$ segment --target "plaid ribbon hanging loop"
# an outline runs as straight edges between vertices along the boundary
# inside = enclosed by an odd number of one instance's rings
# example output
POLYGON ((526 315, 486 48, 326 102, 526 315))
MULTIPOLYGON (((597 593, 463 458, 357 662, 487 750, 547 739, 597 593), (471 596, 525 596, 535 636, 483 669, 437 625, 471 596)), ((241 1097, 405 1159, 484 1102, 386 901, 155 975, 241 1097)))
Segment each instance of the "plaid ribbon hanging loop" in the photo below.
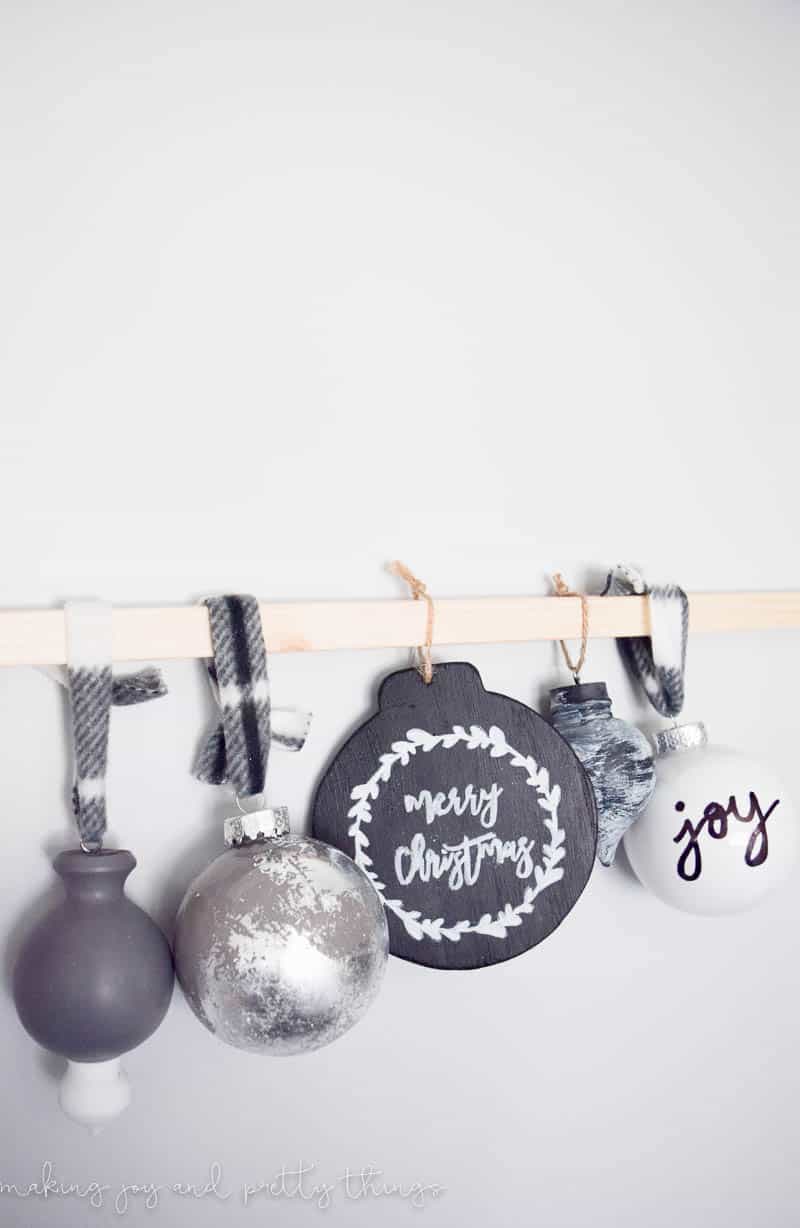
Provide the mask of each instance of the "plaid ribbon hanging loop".
POLYGON ((684 706, 686 656, 689 620, 689 601, 683 589, 674 584, 650 586, 634 567, 619 565, 610 572, 603 595, 642 595, 648 598, 650 613, 651 635, 619 639, 617 643, 627 668, 640 682, 650 703, 659 714, 674 721, 684 706))
MULTIPOLYGON (((97 852, 101 850, 107 823, 106 786, 111 707, 137 704, 167 694, 167 689, 159 670, 149 667, 135 673, 114 677, 112 671, 112 607, 105 602, 66 602, 65 611, 67 650, 66 685, 69 693, 71 729, 75 768, 72 802, 82 848, 87 852, 97 852)), ((52 674, 61 682, 65 681, 60 672, 52 674)))
POLYGON ((250 595, 229 595, 207 598, 204 603, 208 610, 214 658, 205 662, 222 717, 202 745, 194 767, 194 776, 208 783, 217 784, 228 783, 239 797, 255 796, 264 793, 272 735, 272 714, 266 650, 258 602, 250 595))

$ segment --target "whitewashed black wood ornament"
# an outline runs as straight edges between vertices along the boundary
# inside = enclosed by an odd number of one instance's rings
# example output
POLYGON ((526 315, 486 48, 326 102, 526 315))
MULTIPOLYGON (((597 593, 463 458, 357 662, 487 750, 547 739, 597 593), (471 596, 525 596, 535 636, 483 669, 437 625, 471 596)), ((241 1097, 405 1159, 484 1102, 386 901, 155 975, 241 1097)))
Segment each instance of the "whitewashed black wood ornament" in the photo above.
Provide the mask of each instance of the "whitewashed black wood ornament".
POLYGON ((497 963, 521 954, 548 936, 577 902, 592 871, 597 841, 596 805, 589 779, 571 747, 543 718, 519 701, 485 690, 478 671, 467 662, 438 665, 428 685, 414 668, 388 675, 380 688, 378 711, 342 746, 320 783, 313 807, 313 835, 345 851, 374 883, 386 909, 392 954, 435 968, 469 969, 497 963))
POLYGON ((554 726, 570 744, 586 769, 592 784, 598 809, 598 859, 604 867, 612 865, 619 842, 650 801, 655 787, 655 771, 652 748, 646 736, 636 727, 614 716, 605 683, 599 682, 554 688, 550 693, 551 719, 554 726))

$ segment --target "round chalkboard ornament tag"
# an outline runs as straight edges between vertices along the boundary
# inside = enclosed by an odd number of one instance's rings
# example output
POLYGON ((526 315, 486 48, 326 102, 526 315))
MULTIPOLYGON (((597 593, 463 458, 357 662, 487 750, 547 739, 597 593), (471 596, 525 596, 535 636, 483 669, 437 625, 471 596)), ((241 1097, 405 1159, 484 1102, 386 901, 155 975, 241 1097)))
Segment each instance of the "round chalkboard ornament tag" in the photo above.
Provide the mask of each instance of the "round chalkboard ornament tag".
POLYGON ((471 969, 498 963, 524 953, 552 933, 579 899, 593 868, 597 840, 596 802, 587 774, 570 746, 541 716, 519 701, 485 690, 478 671, 468 662, 437 665, 428 684, 414 668, 390 674, 381 685, 377 710, 340 749, 321 780, 313 806, 313 834, 347 853, 372 881, 386 909, 392 954, 437 969, 471 969))

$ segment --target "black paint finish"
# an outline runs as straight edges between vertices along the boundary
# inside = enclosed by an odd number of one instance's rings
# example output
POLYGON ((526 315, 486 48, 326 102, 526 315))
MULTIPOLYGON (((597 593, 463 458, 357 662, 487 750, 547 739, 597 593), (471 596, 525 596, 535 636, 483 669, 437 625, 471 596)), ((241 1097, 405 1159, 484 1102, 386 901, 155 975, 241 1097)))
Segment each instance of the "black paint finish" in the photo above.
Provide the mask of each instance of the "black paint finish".
POLYGON ((393 954, 435 968, 467 969, 497 963, 523 953, 549 935, 573 907, 591 874, 598 836, 594 795, 586 773, 568 743, 536 712, 511 698, 485 690, 477 670, 467 662, 439 665, 429 686, 413 668, 387 676, 379 692, 379 710, 344 744, 321 781, 313 807, 313 834, 348 853, 372 877, 386 907, 393 954))

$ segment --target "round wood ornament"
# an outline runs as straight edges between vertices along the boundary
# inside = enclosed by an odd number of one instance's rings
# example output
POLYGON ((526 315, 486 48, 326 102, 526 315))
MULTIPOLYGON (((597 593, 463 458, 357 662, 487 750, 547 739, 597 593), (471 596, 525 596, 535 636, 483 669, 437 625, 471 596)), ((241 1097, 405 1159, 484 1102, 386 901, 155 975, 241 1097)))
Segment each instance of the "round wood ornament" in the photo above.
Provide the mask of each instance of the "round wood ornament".
POLYGON ((497 963, 521 954, 548 936, 577 902, 593 868, 597 837, 596 805, 588 777, 570 746, 541 716, 519 701, 485 690, 478 671, 467 662, 438 665, 428 685, 413 668, 388 675, 380 688, 378 712, 356 731, 336 755, 319 785, 313 808, 313 834, 346 852, 370 877, 386 908, 392 954, 435 968, 469 969, 497 963))

